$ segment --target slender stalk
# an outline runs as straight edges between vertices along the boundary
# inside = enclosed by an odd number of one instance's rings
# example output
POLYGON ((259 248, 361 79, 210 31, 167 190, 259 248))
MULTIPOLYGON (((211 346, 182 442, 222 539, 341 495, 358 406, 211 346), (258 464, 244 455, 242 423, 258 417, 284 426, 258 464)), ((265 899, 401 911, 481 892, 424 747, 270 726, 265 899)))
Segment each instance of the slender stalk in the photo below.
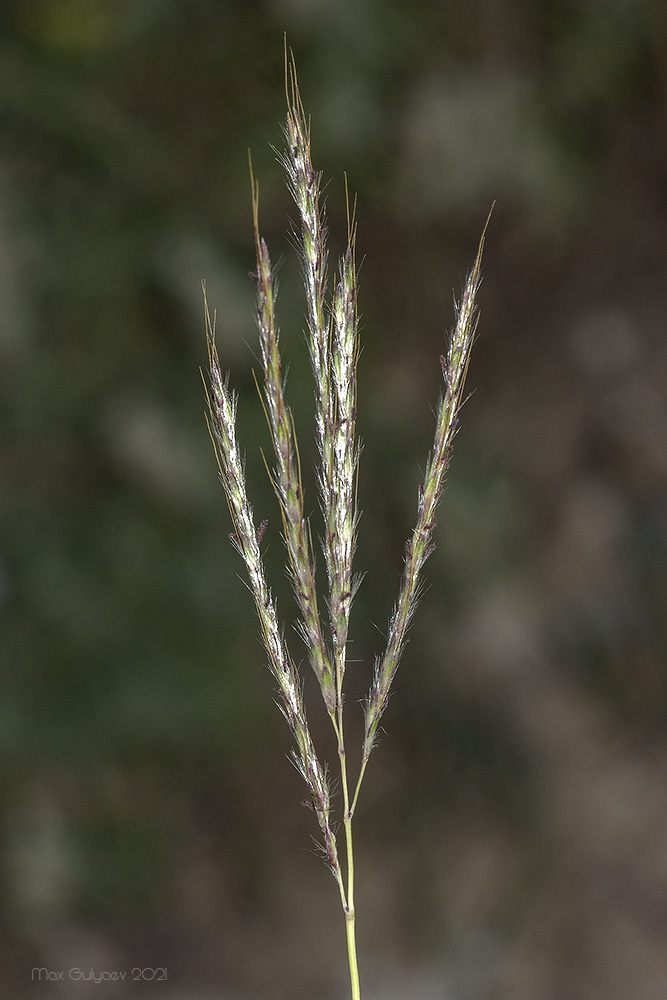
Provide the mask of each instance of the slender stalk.
POLYGON ((346 914, 346 935, 348 954, 348 959, 350 972, 351 994, 352 1000, 360 1000, 361 997, 356 948, 355 921, 355 913, 353 907, 350 911, 348 903, 348 911, 346 914))
POLYGON ((344 907, 346 922, 346 936, 352 995, 353 1000, 357 1000, 360 996, 360 988, 356 948, 356 914, 354 896, 354 863, 352 825, 353 813, 349 806, 349 797, 345 757, 343 753, 341 760, 341 780, 343 788, 344 806, 344 824, 346 843, 347 889, 346 905, 344 907))

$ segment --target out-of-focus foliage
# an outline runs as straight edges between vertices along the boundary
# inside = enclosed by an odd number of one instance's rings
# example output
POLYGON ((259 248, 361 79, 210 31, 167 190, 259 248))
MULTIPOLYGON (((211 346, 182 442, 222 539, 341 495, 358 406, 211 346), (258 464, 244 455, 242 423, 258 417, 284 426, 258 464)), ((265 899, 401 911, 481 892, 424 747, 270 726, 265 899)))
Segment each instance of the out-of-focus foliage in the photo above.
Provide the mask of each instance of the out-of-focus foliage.
POLYGON ((278 512, 259 453, 269 443, 253 381, 253 254, 247 148, 261 186, 260 225, 280 268, 282 333, 315 535, 319 531, 312 479, 311 385, 302 337, 304 307, 288 232, 289 198, 271 147, 283 142, 283 31, 294 48, 304 102, 312 117, 314 159, 326 174, 332 255, 340 251, 345 229, 343 170, 358 198, 363 353, 359 363, 360 533, 357 569, 368 571, 355 605, 353 635, 360 698, 393 601, 439 390, 441 337, 492 201, 498 202, 487 240, 479 343, 428 579, 359 819, 360 949, 368 996, 389 996, 392 975, 405 995, 527 997, 605 995, 609 1000, 667 989, 664 948, 667 672, 667 349, 665 345, 667 13, 650 0, 415 2, 400 0, 5 0, 0 9, 0 637, 0 733, 4 855, 2 977, 16 997, 35 995, 32 967, 171 968, 162 996, 276 998, 344 995, 343 933, 326 874, 310 855, 302 789, 283 758, 290 740, 272 703, 250 599, 241 582, 205 422, 199 367, 205 357, 201 280, 218 315, 219 351, 240 394, 240 427, 258 520, 268 517, 267 564, 291 640, 292 600, 284 576, 278 512))

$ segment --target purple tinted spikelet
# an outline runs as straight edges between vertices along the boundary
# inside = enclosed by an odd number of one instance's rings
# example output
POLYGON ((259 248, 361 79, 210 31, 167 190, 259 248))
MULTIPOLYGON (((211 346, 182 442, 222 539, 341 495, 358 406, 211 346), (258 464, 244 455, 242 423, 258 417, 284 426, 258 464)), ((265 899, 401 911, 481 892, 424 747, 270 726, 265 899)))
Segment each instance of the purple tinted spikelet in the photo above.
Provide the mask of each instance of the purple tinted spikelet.
POLYGON ((316 397, 316 437, 322 463, 322 475, 329 481, 332 465, 332 409, 329 330, 325 302, 327 283, 327 232, 324 209, 320 205, 321 174, 313 169, 310 148, 310 124, 306 118, 298 87, 294 63, 292 59, 287 65, 287 97, 288 111, 285 129, 286 151, 280 158, 286 172, 288 186, 298 209, 301 259, 307 304, 307 340, 314 377, 316 397))
POLYGON ((358 450, 355 440, 356 402, 356 369, 358 353, 358 329, 356 307, 356 272, 354 258, 354 230, 349 237, 347 251, 340 262, 340 277, 334 293, 332 311, 332 375, 334 406, 333 447, 333 463, 329 504, 329 530, 328 537, 331 541, 330 563, 332 570, 330 577, 330 607, 339 699, 341 703, 350 608, 353 594, 352 563, 355 547, 357 518, 355 492, 355 475, 358 462, 358 450))
POLYGON ((268 247, 259 232, 258 203, 258 188, 253 178, 253 214, 257 268, 255 277, 257 289, 257 317, 264 382, 264 403, 275 455, 274 488, 280 503, 283 525, 283 532, 289 559, 289 571, 301 617, 299 627, 313 669, 318 679, 325 704, 330 715, 335 710, 336 700, 330 660, 322 637, 315 584, 314 564, 311 553, 308 527, 304 512, 303 495, 296 442, 292 421, 284 396, 278 331, 274 308, 274 284, 268 247))
POLYGON ((341 726, 342 691, 350 608, 353 591, 352 568, 357 520, 354 485, 358 454, 355 438, 356 399, 356 366, 358 354, 358 329, 356 308, 357 278, 355 263, 355 220, 348 221, 348 245, 339 265, 339 276, 328 315, 325 303, 327 280, 327 231, 323 209, 320 204, 321 176, 312 166, 310 143, 310 124, 306 118, 298 88, 294 59, 287 63, 287 93, 288 111, 285 131, 286 151, 280 158, 285 168, 290 189, 299 213, 301 258, 307 305, 307 340, 314 377, 316 402, 316 438, 320 459, 319 481, 321 505, 325 523, 323 547, 328 578, 337 708, 341 726))

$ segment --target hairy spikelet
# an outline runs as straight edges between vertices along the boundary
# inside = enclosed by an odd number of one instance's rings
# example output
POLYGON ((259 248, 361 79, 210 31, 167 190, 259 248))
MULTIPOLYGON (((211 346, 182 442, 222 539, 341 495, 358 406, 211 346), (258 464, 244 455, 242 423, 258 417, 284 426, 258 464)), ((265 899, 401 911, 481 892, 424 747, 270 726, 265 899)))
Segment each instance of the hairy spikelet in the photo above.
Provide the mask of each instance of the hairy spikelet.
POLYGON ((475 263, 466 283, 460 304, 457 309, 457 320, 449 342, 447 356, 440 359, 444 383, 444 389, 438 405, 435 438, 423 481, 419 487, 416 525, 407 543, 403 574, 398 599, 390 619, 387 644, 383 657, 376 662, 373 681, 366 705, 365 733, 362 760, 366 762, 374 744, 380 719, 387 706, 390 688, 404 649, 407 631, 418 601, 423 566, 434 547, 433 532, 436 525, 436 510, 441 498, 461 406, 466 376, 478 320, 476 297, 480 282, 480 270, 484 239, 483 234, 475 263))

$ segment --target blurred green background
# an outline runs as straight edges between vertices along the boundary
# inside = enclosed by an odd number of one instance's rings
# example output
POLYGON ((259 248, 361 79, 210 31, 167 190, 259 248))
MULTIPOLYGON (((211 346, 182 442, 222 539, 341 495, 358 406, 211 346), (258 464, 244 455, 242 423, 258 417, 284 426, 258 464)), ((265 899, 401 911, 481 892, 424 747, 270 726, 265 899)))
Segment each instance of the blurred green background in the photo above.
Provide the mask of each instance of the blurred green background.
MULTIPOLYGON (((325 172, 333 265, 345 236, 344 170, 358 199, 362 355, 359 363, 360 529, 357 569, 367 572, 354 608, 348 700, 350 757, 361 733, 360 709, 394 598, 434 419, 445 330, 492 201, 497 203, 487 238, 479 340, 423 599, 358 808, 357 843, 360 966, 367 1000, 568 1000, 658 997, 667 993, 667 283, 667 10, 660 0, 541 1, 461 0, 5 0, 0 9, 0 510, 2 905, 0 995, 10 997, 158 997, 167 1000, 338 1000, 348 995, 343 926, 335 886, 312 848, 313 816, 298 806, 306 791, 285 759, 290 738, 276 708, 239 559, 228 544, 229 521, 205 424, 199 366, 206 362, 201 279, 218 314, 218 350, 240 394, 239 424, 258 521, 267 517, 267 569, 298 658, 277 510, 260 457, 270 446, 254 384, 253 254, 247 148, 261 186, 261 225, 280 273, 279 315, 314 531, 320 531, 313 478, 312 389, 302 336, 305 309, 289 229, 295 214, 271 145, 281 148, 284 112, 283 31, 294 49, 305 107, 313 119, 313 159, 325 172), (67 981, 72 968, 127 972, 123 985, 67 981), (33 968, 65 972, 65 982, 35 982, 33 968), (146 981, 166 966, 168 981, 146 981)), ((328 724, 306 676, 312 730, 331 756, 328 724)))

